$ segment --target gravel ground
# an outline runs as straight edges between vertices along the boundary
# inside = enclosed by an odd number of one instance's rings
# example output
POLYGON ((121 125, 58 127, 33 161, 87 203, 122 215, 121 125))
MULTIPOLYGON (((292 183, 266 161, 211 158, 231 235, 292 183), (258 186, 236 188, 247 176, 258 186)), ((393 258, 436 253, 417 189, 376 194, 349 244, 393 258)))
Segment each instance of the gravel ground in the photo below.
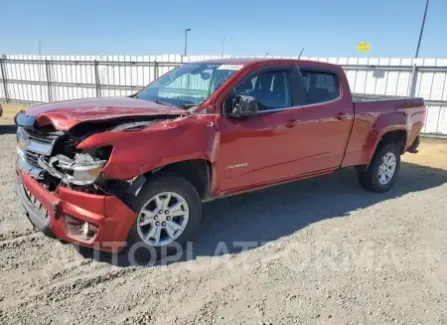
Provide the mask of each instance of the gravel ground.
POLYGON ((0 287, 0 324, 278 324, 444 324, 447 320, 447 184, 447 168, 441 169, 447 163, 447 144, 423 144, 422 150, 435 151, 433 155, 419 158, 418 165, 407 161, 403 165, 398 183, 390 193, 372 194, 359 189, 353 170, 345 170, 331 176, 303 181, 249 194, 205 204, 204 233, 194 245, 193 255, 180 261, 148 266, 131 265, 121 256, 116 264, 107 256, 86 256, 73 247, 45 237, 32 229, 13 193, 15 140, 12 128, 0 126, 0 140, 0 287))

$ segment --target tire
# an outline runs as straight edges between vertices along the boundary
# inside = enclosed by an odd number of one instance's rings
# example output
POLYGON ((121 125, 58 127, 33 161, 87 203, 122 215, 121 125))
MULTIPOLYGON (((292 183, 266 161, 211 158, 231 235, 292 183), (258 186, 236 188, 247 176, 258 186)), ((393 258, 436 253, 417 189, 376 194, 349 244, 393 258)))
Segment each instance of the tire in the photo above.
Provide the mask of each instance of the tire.
MULTIPOLYGON (((358 179, 361 186, 366 190, 379 193, 385 192, 391 189, 395 182, 400 168, 400 148, 398 144, 394 143, 390 143, 380 146, 377 150, 369 166, 366 171, 358 171, 358 179), (394 157, 395 161, 395 166, 391 176, 391 172, 385 172, 385 177, 384 179, 384 172, 380 170, 385 168, 384 159, 386 160, 390 157, 394 157)), ((387 166, 388 170, 391 170, 390 165, 387 166)))
MULTIPOLYGON (((160 172, 146 183, 137 195, 132 197, 127 200, 130 207, 136 212, 137 216, 134 224, 129 233, 127 243, 127 252, 140 260, 145 260, 149 259, 153 261, 158 260, 175 253, 182 253, 182 249, 188 241, 193 240, 200 226, 202 215, 202 207, 201 200, 197 191, 193 185, 185 179, 175 174, 160 172), (154 214, 153 211, 158 210, 159 206, 153 210, 153 208, 158 202, 154 197, 165 195, 162 205, 166 201, 171 202, 170 208, 181 202, 180 197, 186 204, 181 205, 179 213, 188 212, 182 216, 169 216, 170 213, 162 214, 154 214), (165 238, 166 241, 173 240, 168 233, 169 229, 172 236, 173 221, 177 226, 183 223, 178 218, 185 220, 187 214, 187 220, 180 234, 177 238, 170 243, 162 244, 161 238, 165 238), (158 246, 153 238, 149 239, 146 237, 155 225, 157 219, 159 224, 157 228, 162 228, 159 233, 160 242, 158 246), (148 214, 142 213, 143 207, 145 211, 150 211, 150 215, 147 221, 151 221, 149 225, 142 226, 148 214), (172 193, 168 201, 165 193, 172 193), (162 226, 163 221, 166 226, 162 226), (147 243, 150 239, 151 243, 147 243)), ((175 231, 176 236, 179 229, 175 231)))

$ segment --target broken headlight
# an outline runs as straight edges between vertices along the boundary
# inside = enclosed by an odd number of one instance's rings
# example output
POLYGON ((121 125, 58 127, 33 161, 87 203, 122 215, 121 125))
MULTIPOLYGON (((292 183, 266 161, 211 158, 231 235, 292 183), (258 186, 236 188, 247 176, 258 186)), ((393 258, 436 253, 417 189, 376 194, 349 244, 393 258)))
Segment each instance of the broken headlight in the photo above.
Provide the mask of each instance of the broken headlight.
POLYGON ((67 184, 82 185, 88 185, 94 183, 99 176, 109 157, 111 152, 111 147, 101 147, 101 148, 85 150, 79 153, 76 153, 73 158, 60 154, 50 158, 47 162, 40 158, 38 164, 54 177, 61 179, 62 182, 67 184))
POLYGON ((67 157, 62 155, 55 156, 50 159, 49 162, 52 166, 54 164, 57 168, 69 175, 72 176, 72 182, 78 183, 77 185, 83 185, 79 183, 82 183, 87 184, 92 183, 96 180, 107 161, 95 159, 94 157, 87 153, 76 153, 73 159, 67 157))

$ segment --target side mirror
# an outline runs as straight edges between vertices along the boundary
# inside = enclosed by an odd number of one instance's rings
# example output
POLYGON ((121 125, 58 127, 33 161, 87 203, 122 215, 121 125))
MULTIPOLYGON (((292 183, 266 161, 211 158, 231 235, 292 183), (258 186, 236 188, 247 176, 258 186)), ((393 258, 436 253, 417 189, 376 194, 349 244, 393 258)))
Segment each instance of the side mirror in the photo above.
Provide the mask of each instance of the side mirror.
POLYGON ((231 117, 238 118, 250 116, 258 113, 258 103, 255 97, 249 96, 244 96, 240 95, 242 96, 237 96, 233 97, 232 104, 232 109, 230 115, 231 117))

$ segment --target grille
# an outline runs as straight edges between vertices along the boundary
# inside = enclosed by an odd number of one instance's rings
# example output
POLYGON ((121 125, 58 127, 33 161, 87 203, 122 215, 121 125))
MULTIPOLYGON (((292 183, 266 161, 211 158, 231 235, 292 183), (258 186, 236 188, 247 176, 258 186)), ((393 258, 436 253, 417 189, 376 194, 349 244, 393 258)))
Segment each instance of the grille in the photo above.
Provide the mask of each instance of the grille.
POLYGON ((39 168, 40 168, 37 162, 38 158, 38 154, 35 153, 28 150, 26 150, 25 153, 25 159, 27 162, 29 164, 34 167, 39 168))
POLYGON ((52 144, 58 137, 58 135, 51 134, 47 133, 43 133, 35 130, 26 130, 30 140, 38 142, 44 144, 52 144))
MULTIPOLYGON (((30 141, 43 145, 45 145, 48 149, 48 145, 52 147, 60 135, 55 133, 43 132, 33 129, 26 129, 24 131, 28 137, 30 141)), ((32 146, 28 146, 30 147, 25 148, 25 159, 29 165, 41 169, 38 164, 38 157, 40 154, 33 151, 34 150, 32 146)))

